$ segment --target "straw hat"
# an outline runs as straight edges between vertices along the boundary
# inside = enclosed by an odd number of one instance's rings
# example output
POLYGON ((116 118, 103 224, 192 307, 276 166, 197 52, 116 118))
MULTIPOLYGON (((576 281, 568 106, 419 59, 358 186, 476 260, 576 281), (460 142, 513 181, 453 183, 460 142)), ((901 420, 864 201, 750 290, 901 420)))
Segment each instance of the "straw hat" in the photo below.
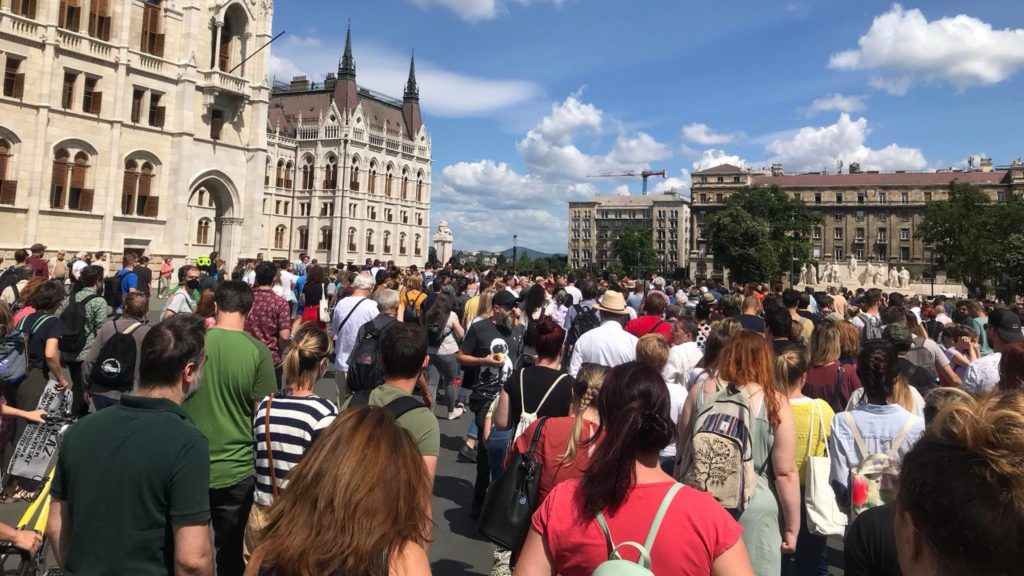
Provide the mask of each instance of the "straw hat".
POLYGON ((604 294, 599 302, 593 307, 598 310, 614 314, 623 314, 627 313, 624 296, 619 292, 614 290, 607 290, 604 294))

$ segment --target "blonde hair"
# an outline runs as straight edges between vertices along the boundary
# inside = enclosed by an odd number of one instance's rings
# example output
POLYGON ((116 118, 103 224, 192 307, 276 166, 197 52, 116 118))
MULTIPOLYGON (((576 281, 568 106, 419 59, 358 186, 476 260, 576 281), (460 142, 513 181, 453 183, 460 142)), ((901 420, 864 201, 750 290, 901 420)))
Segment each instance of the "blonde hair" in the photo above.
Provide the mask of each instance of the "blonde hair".
POLYGON ((801 350, 794 347, 790 347, 781 352, 775 359, 774 369, 776 382, 780 386, 785 386, 788 391, 801 385, 808 368, 808 359, 806 354, 801 350))
POLYGON ((890 402, 901 406, 909 412, 913 413, 915 409, 915 404, 913 395, 911 391, 910 385, 906 377, 902 373, 897 375, 893 383, 892 393, 890 398, 890 402))
POLYGON ((586 389, 577 402, 575 418, 570 431, 569 438, 566 450, 561 459, 562 464, 569 464, 575 459, 582 436, 584 415, 588 408, 594 405, 602 387, 606 376, 611 369, 602 365, 590 363, 586 363, 581 367, 576 379, 586 385, 586 389))
POLYGON ((476 317, 481 318, 489 318, 492 310, 492 300, 497 291, 492 288, 486 290, 479 295, 479 300, 477 306, 477 312, 476 317))
POLYGON ((404 281, 404 285, 407 290, 415 290, 420 291, 422 287, 422 280, 419 274, 409 274, 404 281))
POLYGON ((650 366, 661 372, 667 362, 669 354, 669 346, 663 337, 659 334, 652 334, 643 335, 638 341, 636 347, 636 361, 650 366))
POLYGON ((841 333, 839 327, 834 323, 830 321, 825 321, 818 325, 812 333, 810 340, 810 365, 817 367, 828 365, 838 360, 841 354, 841 333))
POLYGON ((323 360, 330 357, 331 349, 331 340, 325 331, 321 329, 314 323, 303 323, 293 336, 291 346, 283 362, 283 372, 284 380, 289 388, 299 388, 304 389, 311 388, 319 375, 319 369, 323 360))

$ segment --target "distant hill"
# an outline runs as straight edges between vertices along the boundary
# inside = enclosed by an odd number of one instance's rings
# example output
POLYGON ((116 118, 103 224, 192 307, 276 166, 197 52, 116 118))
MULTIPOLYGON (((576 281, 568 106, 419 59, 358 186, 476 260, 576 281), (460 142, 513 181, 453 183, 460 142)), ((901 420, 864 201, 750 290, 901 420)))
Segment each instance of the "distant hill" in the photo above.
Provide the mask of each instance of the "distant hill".
MULTIPOLYGON (((551 256, 551 254, 542 252, 525 247, 518 247, 516 250, 517 258, 521 258, 526 253, 530 259, 543 258, 551 256)), ((509 248, 499 253, 507 258, 511 258, 513 254, 513 249, 509 248)))

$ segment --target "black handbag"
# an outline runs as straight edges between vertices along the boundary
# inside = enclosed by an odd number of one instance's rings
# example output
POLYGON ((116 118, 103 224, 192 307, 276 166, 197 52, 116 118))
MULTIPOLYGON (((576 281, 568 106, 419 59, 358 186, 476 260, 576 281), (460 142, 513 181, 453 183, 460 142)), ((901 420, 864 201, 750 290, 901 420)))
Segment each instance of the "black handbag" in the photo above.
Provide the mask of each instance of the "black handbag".
POLYGON ((534 432, 528 451, 515 456, 508 468, 491 484, 485 498, 478 524, 479 532, 489 541, 501 547, 515 552, 520 550, 530 529, 532 516, 538 504, 537 500, 542 466, 535 458, 535 450, 547 418, 541 418, 534 432))

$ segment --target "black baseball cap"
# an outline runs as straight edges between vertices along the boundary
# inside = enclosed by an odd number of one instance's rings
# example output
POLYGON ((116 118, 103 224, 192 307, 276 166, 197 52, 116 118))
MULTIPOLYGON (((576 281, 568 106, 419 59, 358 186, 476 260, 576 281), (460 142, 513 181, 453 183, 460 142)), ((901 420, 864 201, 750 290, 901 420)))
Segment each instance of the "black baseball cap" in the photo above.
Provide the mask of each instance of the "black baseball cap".
POLYGON ((1008 343, 1024 342, 1024 334, 1021 330, 1021 321, 1019 316, 1010 310, 1006 309, 996 309, 989 316, 988 325, 995 329, 1002 340, 1008 343))
POLYGON ((492 298, 492 306, 499 306, 507 308, 512 308, 518 303, 518 298, 513 293, 503 289, 494 294, 492 298))

